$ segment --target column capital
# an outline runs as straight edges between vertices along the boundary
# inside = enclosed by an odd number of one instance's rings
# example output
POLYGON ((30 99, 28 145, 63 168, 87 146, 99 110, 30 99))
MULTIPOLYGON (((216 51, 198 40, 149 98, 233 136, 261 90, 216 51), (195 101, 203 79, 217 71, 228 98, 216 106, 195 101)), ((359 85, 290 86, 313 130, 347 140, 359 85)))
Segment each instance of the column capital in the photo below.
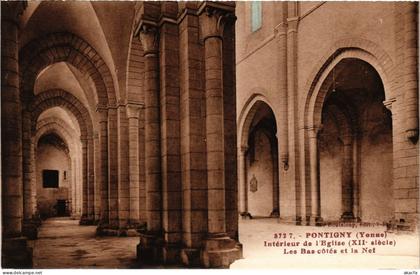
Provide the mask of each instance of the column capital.
POLYGON ((246 153, 248 149, 248 146, 241 145, 240 148, 239 147, 241 153, 246 153))
POLYGON ((127 103, 126 107, 127 117, 130 118, 139 118, 140 111, 144 106, 143 104, 137 103, 127 103))
POLYGON ((318 134, 321 130, 322 132, 323 125, 321 124, 317 125, 312 125, 307 128, 308 132, 310 137, 317 137, 318 134))
POLYGON ((19 18, 27 7, 27 1, 6 1, 1 3, 1 16, 2 20, 11 21, 18 25, 19 22, 19 18))
POLYGON ((287 23, 283 22, 279 24, 274 27, 274 34, 276 37, 279 36, 283 36, 287 34, 287 23))
POLYGON ((287 24, 288 32, 296 32, 298 27, 299 19, 299 17, 294 17, 290 18, 287 18, 287 24))
POLYGON ((197 13, 199 16, 202 23, 200 24, 201 28, 201 36, 203 41, 211 37, 215 37, 222 38, 225 25, 228 23, 235 22, 236 18, 234 14, 234 6, 213 2, 203 2, 199 9, 197 13))
POLYGON ((108 108, 104 106, 101 106, 97 105, 96 109, 97 117, 99 122, 106 122, 108 119, 108 108))
POLYGON ((144 56, 157 54, 159 47, 159 32, 158 27, 154 24, 146 22, 140 22, 139 33, 139 39, 141 43, 143 48, 144 56))
POLYGON ((384 101, 383 102, 384 106, 390 111, 392 112, 392 105, 396 100, 396 98, 394 97, 392 98, 390 98, 384 101))

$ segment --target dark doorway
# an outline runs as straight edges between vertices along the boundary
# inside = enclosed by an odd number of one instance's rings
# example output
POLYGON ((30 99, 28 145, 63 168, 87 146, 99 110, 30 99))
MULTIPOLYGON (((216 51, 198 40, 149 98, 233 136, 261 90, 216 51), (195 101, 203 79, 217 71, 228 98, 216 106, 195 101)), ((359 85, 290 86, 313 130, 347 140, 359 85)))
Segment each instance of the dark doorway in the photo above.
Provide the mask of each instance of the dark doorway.
POLYGON ((67 206, 67 201, 65 200, 57 200, 56 208, 57 214, 57 216, 66 216, 68 215, 67 206))

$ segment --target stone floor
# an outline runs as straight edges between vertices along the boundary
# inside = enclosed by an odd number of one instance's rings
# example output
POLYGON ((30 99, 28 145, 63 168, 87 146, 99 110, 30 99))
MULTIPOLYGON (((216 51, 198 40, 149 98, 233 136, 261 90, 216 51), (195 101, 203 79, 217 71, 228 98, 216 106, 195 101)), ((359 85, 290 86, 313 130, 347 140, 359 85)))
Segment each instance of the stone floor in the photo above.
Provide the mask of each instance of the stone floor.
MULTIPOLYGON (((344 227, 305 227, 281 224, 274 219, 256 219, 252 220, 240 220, 239 225, 240 242, 244 245, 244 259, 239 260, 231 265, 231 269, 254 268, 373 268, 387 268, 410 269, 419 267, 419 239, 418 235, 387 233, 386 240, 395 240, 395 246, 377 246, 375 253, 351 254, 352 253, 333 255, 329 254, 321 255, 284 254, 284 247, 270 247, 264 246, 264 241, 273 242, 273 241, 302 242, 306 240, 316 240, 313 238, 305 239, 306 233, 331 232, 350 232, 354 235, 359 232, 381 233, 385 231, 384 226, 354 228, 344 227), (286 233, 286 238, 273 238, 274 233, 286 233)), ((135 261, 136 255, 136 246, 139 241, 138 237, 95 237, 95 226, 79 226, 77 221, 66 218, 53 218, 44 222, 40 228, 38 240, 32 241, 31 245, 34 249, 34 268, 139 268, 135 261)), ((347 242, 345 248, 351 249, 347 242)), ((164 268, 162 266, 148 268, 164 268)), ((330 248, 344 248, 331 246, 330 248)), ((288 247, 292 250, 296 247, 288 247)))
POLYGON ((32 242, 33 252, 33 260, 34 268, 136 268, 136 246, 139 241, 139 237, 95 237, 96 226, 79 226, 77 220, 72 220, 68 218, 52 218, 43 222, 38 234, 38 239, 32 242))

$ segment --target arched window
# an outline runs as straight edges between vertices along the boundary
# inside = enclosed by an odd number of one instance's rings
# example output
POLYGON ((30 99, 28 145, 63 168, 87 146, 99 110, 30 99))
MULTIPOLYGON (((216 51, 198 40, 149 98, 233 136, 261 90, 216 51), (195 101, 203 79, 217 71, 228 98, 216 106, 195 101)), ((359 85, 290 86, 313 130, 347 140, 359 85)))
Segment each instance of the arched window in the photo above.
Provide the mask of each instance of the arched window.
POLYGON ((252 32, 256 31, 261 28, 262 24, 262 2, 260 1, 252 1, 251 4, 251 28, 252 32))

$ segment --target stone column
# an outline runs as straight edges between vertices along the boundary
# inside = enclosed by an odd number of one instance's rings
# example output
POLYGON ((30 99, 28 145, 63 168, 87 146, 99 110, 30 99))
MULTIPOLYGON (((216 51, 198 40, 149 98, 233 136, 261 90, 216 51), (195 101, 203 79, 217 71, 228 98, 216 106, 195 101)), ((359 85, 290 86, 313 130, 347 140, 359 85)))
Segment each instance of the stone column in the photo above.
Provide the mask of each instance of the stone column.
POLYGON ((98 175, 100 184, 100 202, 101 206, 100 211, 100 218, 97 230, 97 234, 103 234, 102 230, 108 227, 109 223, 109 212, 108 189, 108 112, 106 108, 102 108, 98 107, 97 109, 99 128, 99 151, 100 157, 99 170, 98 175))
POLYGON ((76 219, 77 217, 77 212, 76 200, 77 202, 76 195, 76 185, 77 179, 76 168, 77 170, 76 163, 76 154, 74 151, 71 156, 72 166, 71 175, 72 180, 71 181, 71 198, 72 204, 71 209, 72 207, 71 215, 72 219, 76 219))
POLYGON ((310 169, 310 182, 311 206, 310 225, 321 225, 322 219, 320 213, 320 192, 319 171, 319 167, 318 142, 318 133, 320 128, 315 126, 308 129, 309 145, 310 169))
POLYGON ((94 169, 94 202, 94 224, 98 224, 100 220, 101 202, 101 183, 100 179, 101 177, 100 172, 101 174, 101 169, 100 165, 101 159, 100 160, 101 155, 99 137, 99 133, 95 131, 94 136, 94 169))
POLYGON ((353 151, 352 136, 347 136, 343 138, 344 140, 343 156, 343 160, 342 191, 342 205, 343 213, 341 219, 345 221, 351 221, 354 219, 353 210, 353 151))
POLYGON ((35 157, 35 152, 33 136, 33 127, 31 117, 31 113, 25 108, 22 113, 23 125, 23 171, 24 199, 23 203, 24 211, 24 216, 22 230, 23 234, 29 239, 36 239, 38 231, 37 228, 40 223, 40 219, 36 217, 36 186, 35 157))
POLYGON ((137 256, 139 261, 143 263, 155 263, 162 261, 162 244, 161 233, 162 235, 161 208, 162 201, 161 194, 160 137, 159 96, 159 73, 158 50, 159 46, 158 29, 153 25, 141 24, 139 36, 143 47, 144 55, 145 72, 144 87, 145 113, 145 159, 146 181, 146 200, 147 222, 147 231, 140 236, 140 242, 137 248, 137 256))
POLYGON ((410 3, 408 2, 403 4, 404 6, 403 12, 404 34, 404 86, 405 90, 404 95, 404 103, 406 107, 406 137, 414 143, 417 142, 419 134, 419 107, 418 74, 418 30, 417 32, 418 24, 418 16, 417 12, 418 8, 418 3, 414 2, 410 3))
POLYGON ((108 159, 107 163, 108 171, 108 216, 109 220, 107 234, 112 235, 118 235, 119 223, 119 188, 119 146, 118 133, 119 129, 118 120, 118 109, 116 105, 107 106, 108 112, 108 127, 107 136, 108 146, 107 153, 108 159))
POLYGON ((118 222, 118 228, 117 232, 118 236, 127 236, 128 232, 127 233, 128 228, 130 207, 130 196, 129 169, 129 151, 127 147, 129 143, 127 111, 126 106, 120 103, 117 109, 118 125, 117 131, 118 133, 118 198, 117 196, 118 208, 117 216, 118 222))
POLYGON ((239 152, 239 161, 238 159, 239 165, 238 164, 239 170, 239 211, 240 215, 244 218, 250 217, 250 214, 248 212, 248 200, 247 179, 247 171, 246 158, 246 154, 248 147, 244 146, 241 146, 239 152))
MULTIPOLYGON (((289 140, 288 121, 288 107, 289 101, 288 94, 289 90, 294 94, 294 89, 293 82, 288 84, 288 74, 287 65, 292 61, 288 59, 287 53, 287 24, 283 23, 275 28, 276 33, 277 49, 277 86, 279 90, 280 95, 279 99, 281 108, 280 111, 280 116, 277 118, 279 127, 277 127, 279 135, 279 155, 281 163, 282 170, 287 171, 289 167, 289 145, 288 138, 289 140)), ((292 100, 291 104, 295 104, 292 100)), ((293 32, 288 35, 294 34, 293 32)))
POLYGON ((202 99, 204 94, 203 72, 202 63, 203 65, 202 46, 199 40, 199 19, 196 14, 197 2, 190 1, 179 3, 180 8, 185 12, 185 16, 180 18, 179 29, 179 47, 180 109, 181 162, 182 176, 182 202, 183 206, 182 213, 182 230, 183 234, 182 239, 183 247, 181 259, 184 265, 193 266, 200 266, 201 241, 205 237, 207 228, 207 206, 205 202, 207 194, 206 169, 205 134, 205 128, 203 115, 205 108, 204 103, 202 99))
POLYGON ((360 201, 360 180, 359 173, 360 175, 361 157, 361 147, 360 140, 361 136, 357 129, 353 136, 352 161, 353 163, 352 179, 353 183, 353 214, 355 218, 355 221, 360 221, 361 214, 360 201))
MULTIPOLYGON (((305 168, 299 165, 301 157, 297 148, 299 144, 298 128, 299 118, 298 112, 299 108, 298 103, 298 61, 297 57, 299 14, 298 2, 287 1, 287 34, 285 39, 287 39, 286 45, 287 75, 287 122, 289 143, 288 144, 288 150, 289 156, 287 165, 283 162, 284 155, 280 152, 281 161, 284 168, 291 167, 286 179, 288 187, 283 189, 288 195, 283 196, 282 199, 286 198, 289 203, 295 201, 294 209, 287 207, 283 204, 283 208, 281 216, 290 219, 296 218, 296 224, 302 224, 307 215, 306 210, 306 193, 305 178, 301 177, 300 170, 305 168), (285 213, 287 211, 290 213, 285 213)), ((278 130, 281 134, 281 128, 285 126, 280 124, 278 130)), ((286 185, 283 181, 282 186, 286 185)))
POLYGON ((269 215, 272 217, 279 217, 279 174, 278 155, 278 151, 277 138, 275 134, 272 138, 271 145, 271 147, 273 166, 273 209, 271 214, 269 215))
POLYGON ((200 8, 198 13, 200 16, 201 37, 204 42, 205 74, 206 128, 207 169, 208 201, 208 236, 204 243, 204 247, 202 253, 202 262, 205 267, 227 267, 236 259, 240 257, 241 252, 236 246, 236 241, 229 238, 226 232, 225 175, 224 133, 223 68, 223 40, 222 40, 225 21, 230 17, 234 15, 227 11, 217 8, 208 2, 204 2, 200 8))
POLYGON ((218 14, 216 9, 207 8, 205 12, 200 19, 204 21, 202 25, 202 35, 204 40, 205 62, 205 83, 206 89, 205 93, 206 105, 206 123, 207 171, 208 195, 208 228, 209 234, 217 236, 225 234, 225 224, 224 161, 224 155, 223 100, 222 71, 222 44, 223 20, 220 13, 218 14))
POLYGON ((139 221, 139 152, 138 148, 139 142, 139 116, 140 110, 142 106, 139 104, 132 104, 128 103, 127 106, 127 111, 129 138, 129 178, 130 200, 129 222, 130 226, 135 227, 138 225, 139 221))
POLYGON ((79 224, 82 225, 87 225, 89 224, 88 215, 88 141, 87 137, 81 137, 82 149, 82 164, 81 162, 82 170, 82 215, 79 224))
POLYGON ((22 118, 19 85, 18 41, 19 33, 19 18, 28 3, 23 2, 1 2, 1 67, 2 71, 1 78, 1 118, 2 124, 1 128, 2 142, 2 223, 2 268, 27 268, 32 266, 32 252, 27 245, 26 238, 22 237, 23 195, 22 149, 22 118))
POLYGON ((77 174, 78 182, 76 187, 77 191, 77 195, 76 193, 77 199, 77 214, 78 218, 81 218, 82 214, 82 210, 83 192, 83 165, 82 154, 81 141, 80 143, 79 152, 77 160, 77 174))
POLYGON ((94 222, 94 199, 95 201, 94 192, 95 179, 94 168, 94 143, 93 136, 89 136, 87 142, 87 148, 88 152, 87 157, 88 163, 88 171, 87 169, 88 176, 87 181, 88 179, 88 188, 87 193, 88 191, 87 197, 88 201, 87 208, 88 206, 87 213, 87 220, 88 224, 92 225, 94 222))
POLYGON ((160 75, 160 87, 159 91, 160 101, 161 166, 162 222, 162 237, 164 246, 163 251, 163 263, 168 264, 179 263, 182 233, 182 184, 181 171, 180 140, 180 102, 179 79, 179 31, 178 26, 175 22, 178 11, 177 3, 168 1, 164 1, 161 6, 161 15, 164 20, 159 27, 159 53, 160 75))

